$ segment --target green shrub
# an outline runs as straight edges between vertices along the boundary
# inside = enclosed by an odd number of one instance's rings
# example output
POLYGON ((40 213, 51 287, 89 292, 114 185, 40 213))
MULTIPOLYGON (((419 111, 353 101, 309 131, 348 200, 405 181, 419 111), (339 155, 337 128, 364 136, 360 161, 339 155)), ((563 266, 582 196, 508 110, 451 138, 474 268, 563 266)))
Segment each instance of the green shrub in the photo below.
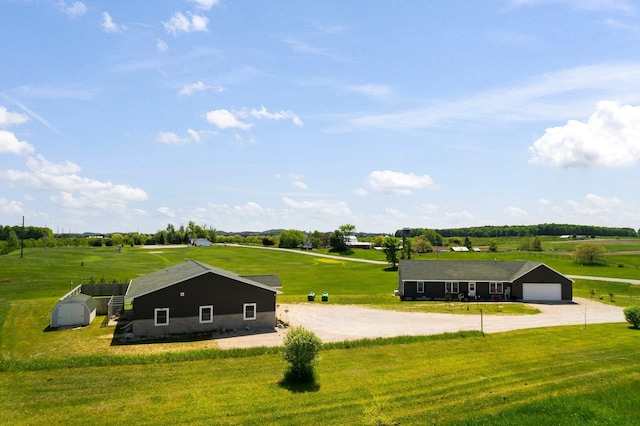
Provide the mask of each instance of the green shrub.
POLYGON ((285 372, 285 382, 290 383, 312 383, 316 381, 315 372, 313 366, 322 345, 321 340, 312 332, 307 330, 302 327, 295 327, 288 332, 283 342, 284 348, 284 359, 290 363, 289 369, 285 372))
POLYGON ((625 308, 623 312, 626 320, 635 328, 639 328, 640 326, 640 306, 630 306, 625 308))

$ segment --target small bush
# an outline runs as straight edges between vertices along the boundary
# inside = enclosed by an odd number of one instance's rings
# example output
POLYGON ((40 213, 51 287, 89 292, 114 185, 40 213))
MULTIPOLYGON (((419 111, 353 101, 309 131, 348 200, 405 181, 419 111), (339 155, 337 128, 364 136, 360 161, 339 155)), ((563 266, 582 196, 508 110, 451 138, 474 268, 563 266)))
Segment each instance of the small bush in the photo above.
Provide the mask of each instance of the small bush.
POLYGON ((635 328, 640 328, 640 306, 629 306, 624 309, 623 312, 626 320, 635 328))
POLYGON ((285 372, 284 380, 288 383, 313 383, 317 380, 313 366, 322 345, 321 340, 312 332, 307 330, 302 327, 295 327, 288 332, 283 342, 284 348, 284 359, 290 363, 289 369, 285 372))

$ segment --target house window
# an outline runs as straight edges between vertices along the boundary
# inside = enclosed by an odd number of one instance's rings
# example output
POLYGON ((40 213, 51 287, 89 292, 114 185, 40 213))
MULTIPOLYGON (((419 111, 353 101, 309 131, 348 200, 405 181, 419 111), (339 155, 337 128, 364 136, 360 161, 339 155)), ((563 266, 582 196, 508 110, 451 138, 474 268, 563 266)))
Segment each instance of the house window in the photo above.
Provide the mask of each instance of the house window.
POLYGON ((243 305, 243 319, 246 320, 255 320, 257 316, 256 309, 256 303, 249 303, 243 305))
POLYGON ((417 293, 424 293, 424 282, 420 281, 418 281, 417 284, 417 293))
POLYGON ((445 293, 459 293, 459 283, 457 282, 445 282, 445 293))
POLYGON ((207 306, 200 306, 199 309, 199 322, 202 323, 212 323, 213 321, 213 306, 209 305, 207 306))
POLYGON ((169 308, 155 308, 154 311, 154 326, 165 326, 169 325, 169 308))
POLYGON ((489 293, 492 294, 502 294, 503 292, 503 283, 501 282, 490 282, 489 285, 489 293))

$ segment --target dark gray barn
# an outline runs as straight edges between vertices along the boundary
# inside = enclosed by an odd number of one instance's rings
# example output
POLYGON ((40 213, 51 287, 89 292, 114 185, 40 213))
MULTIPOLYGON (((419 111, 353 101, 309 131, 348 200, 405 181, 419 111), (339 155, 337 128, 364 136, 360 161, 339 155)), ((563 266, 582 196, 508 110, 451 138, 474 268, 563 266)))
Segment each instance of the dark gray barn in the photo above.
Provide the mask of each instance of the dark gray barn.
POLYGON ((135 337, 158 336, 173 334, 211 332, 215 330, 248 328, 273 328, 276 324, 276 295, 281 293, 277 288, 282 285, 276 275, 242 276, 192 260, 187 261, 134 279, 130 283, 124 300, 132 304, 132 331, 135 337))

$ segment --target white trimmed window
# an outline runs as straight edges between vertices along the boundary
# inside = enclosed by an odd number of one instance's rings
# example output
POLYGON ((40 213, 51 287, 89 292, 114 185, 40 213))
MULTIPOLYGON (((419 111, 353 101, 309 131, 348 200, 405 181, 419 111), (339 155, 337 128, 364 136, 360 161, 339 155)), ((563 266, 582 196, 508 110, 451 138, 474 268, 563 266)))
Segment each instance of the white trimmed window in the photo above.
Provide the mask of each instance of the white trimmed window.
POLYGON ((212 323, 213 321, 213 307, 212 305, 208 305, 206 306, 200 306, 199 309, 199 322, 202 323, 212 323))
POLYGON ((417 293, 424 293, 424 282, 420 281, 418 281, 417 284, 417 293))
POLYGON ((490 282, 489 285, 489 293, 492 294, 503 294, 503 283, 501 282, 490 282))
POLYGON ((246 320, 255 320, 257 317, 256 303, 248 303, 243 305, 243 319, 246 320))
POLYGON ((459 293, 459 282, 445 282, 445 293, 459 293))
POLYGON ((154 326, 168 326, 169 324, 169 308, 155 308, 154 311, 154 326))

